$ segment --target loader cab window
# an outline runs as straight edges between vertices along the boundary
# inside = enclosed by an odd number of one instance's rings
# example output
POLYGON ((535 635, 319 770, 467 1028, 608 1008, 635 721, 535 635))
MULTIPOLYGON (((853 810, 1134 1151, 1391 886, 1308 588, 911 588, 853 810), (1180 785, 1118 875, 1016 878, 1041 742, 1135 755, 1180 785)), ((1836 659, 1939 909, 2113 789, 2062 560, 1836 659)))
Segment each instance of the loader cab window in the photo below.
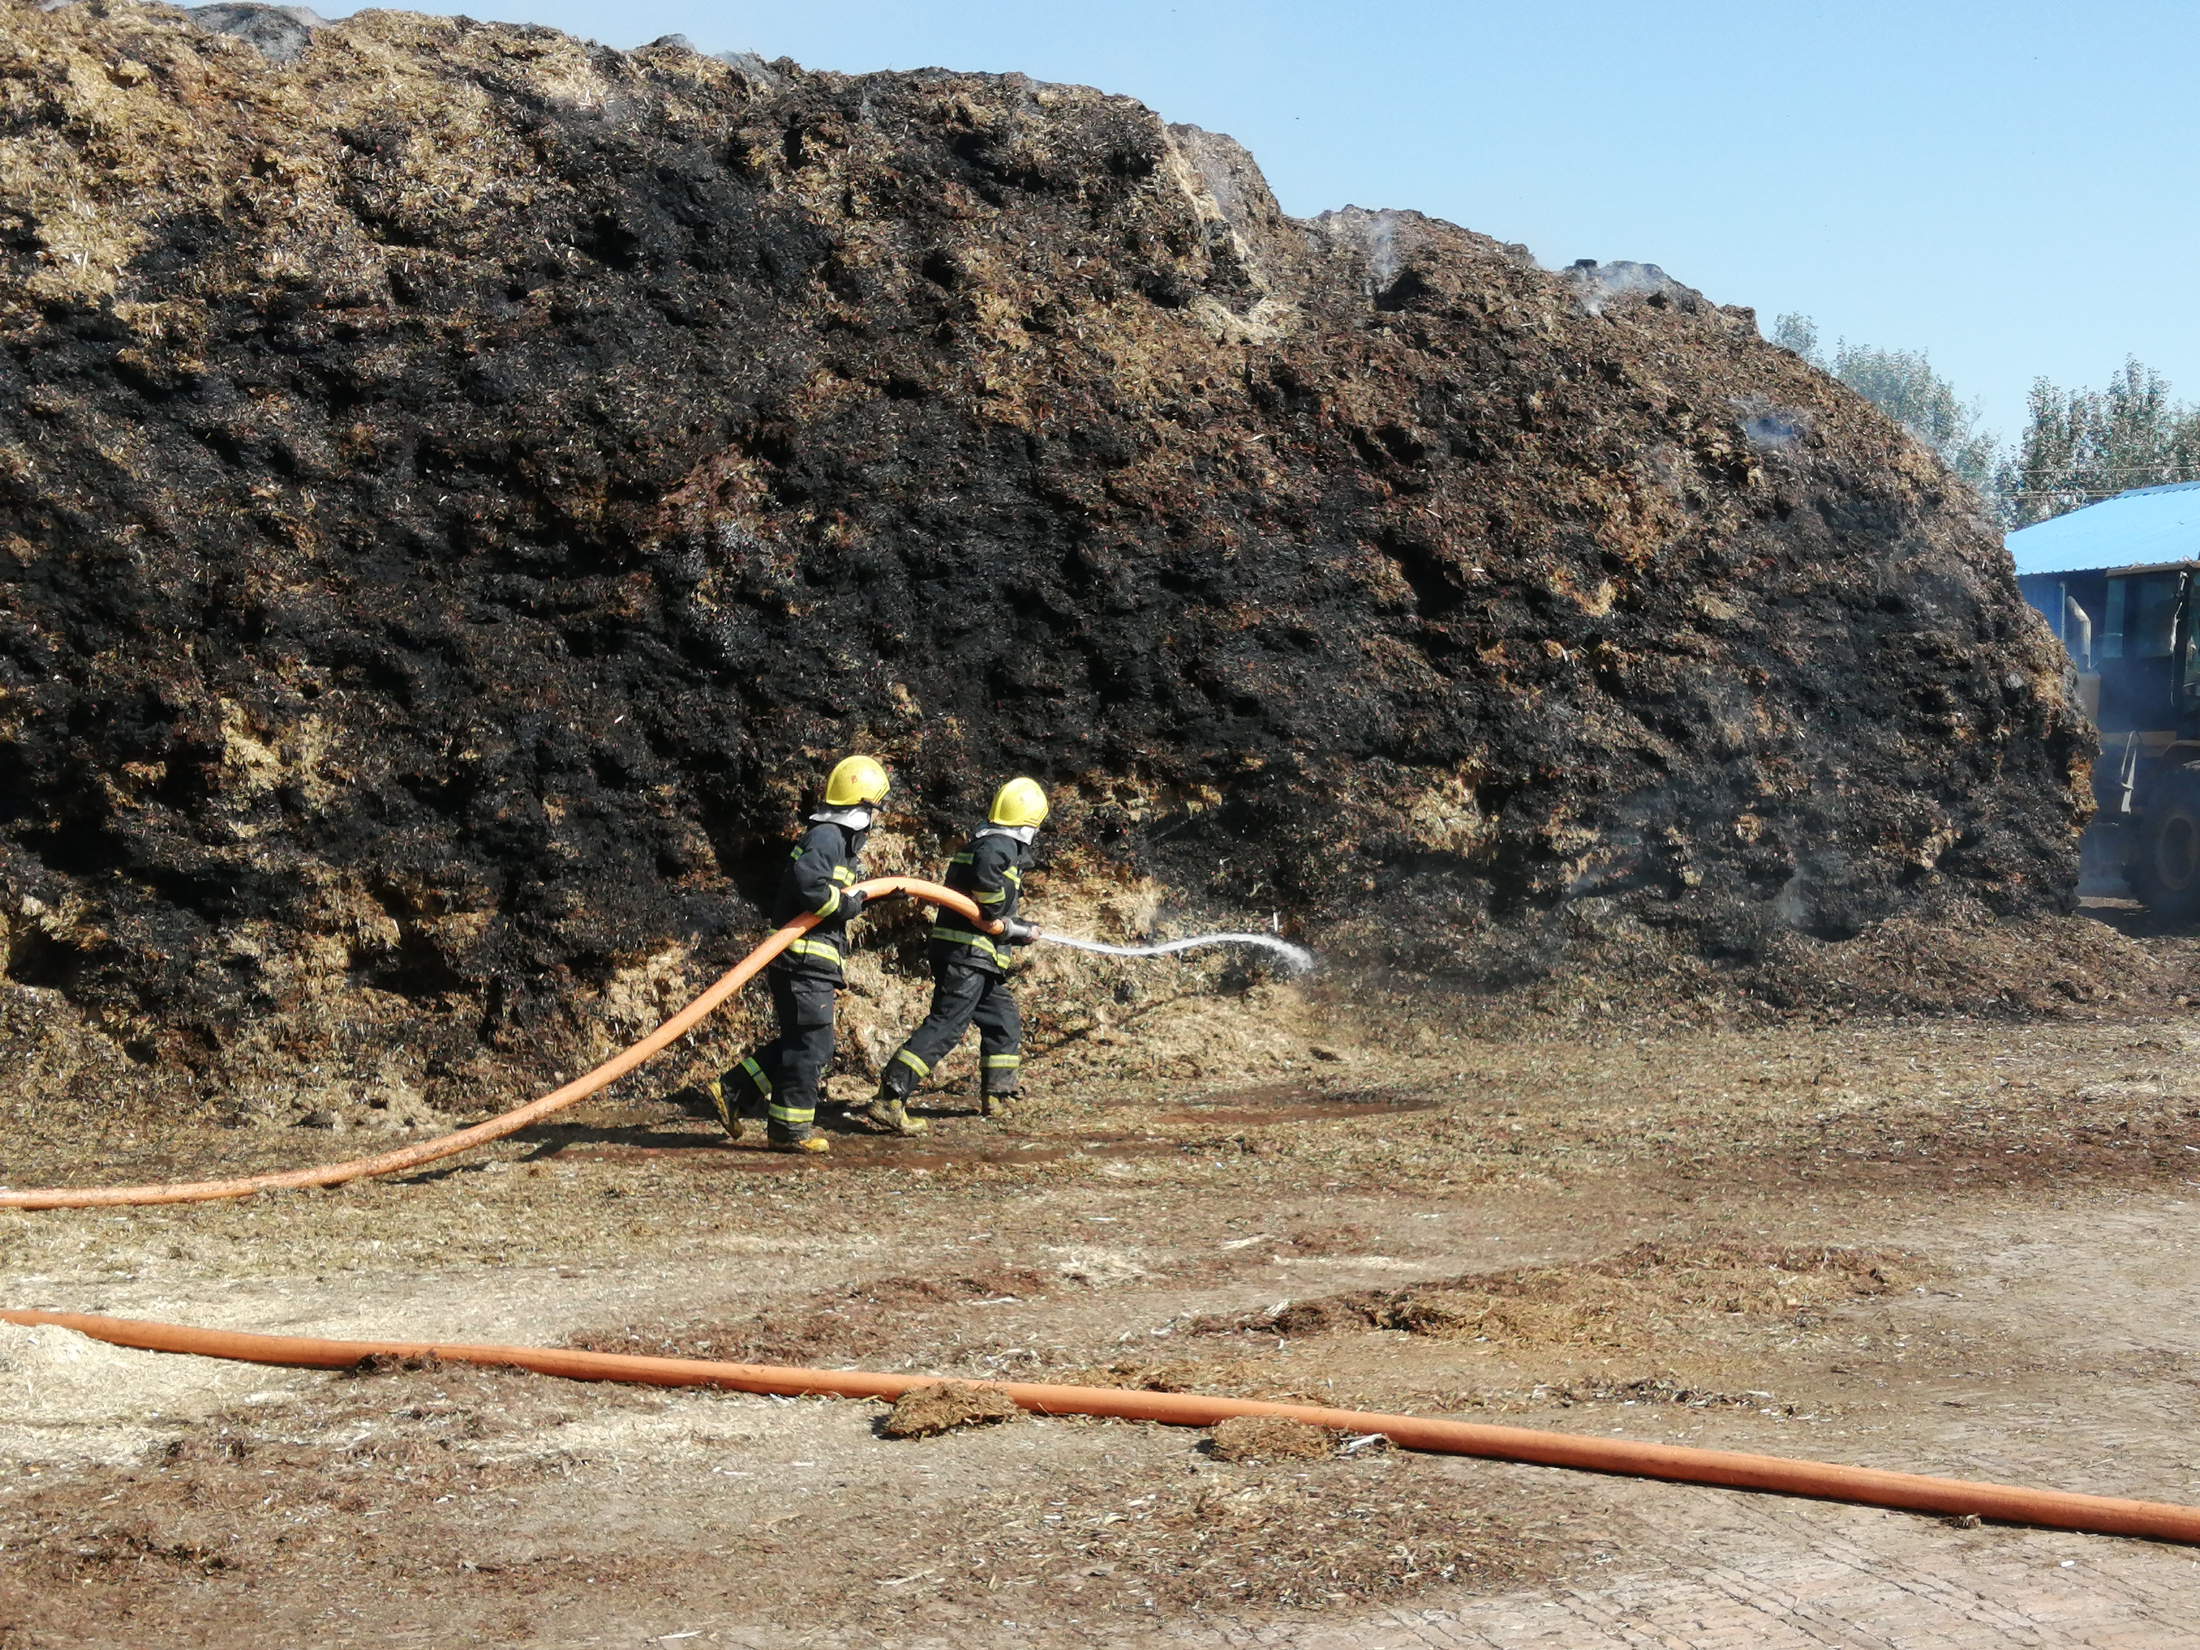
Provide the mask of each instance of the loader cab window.
POLYGON ((2184 574, 2173 572, 2108 580, 2106 625, 2099 649, 2102 659, 2168 659, 2175 649, 2178 609, 2184 574))

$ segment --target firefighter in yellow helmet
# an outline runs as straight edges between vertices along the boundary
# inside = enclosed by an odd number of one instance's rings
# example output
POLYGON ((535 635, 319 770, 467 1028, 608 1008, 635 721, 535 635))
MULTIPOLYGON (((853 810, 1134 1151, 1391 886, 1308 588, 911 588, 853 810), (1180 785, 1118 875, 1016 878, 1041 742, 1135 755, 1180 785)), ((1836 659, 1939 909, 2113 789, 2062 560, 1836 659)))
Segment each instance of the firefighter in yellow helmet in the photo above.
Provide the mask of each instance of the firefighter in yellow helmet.
POLYGON ((849 1119, 881 1131, 905 1134, 922 1132, 927 1125, 907 1115, 906 1100, 975 1022, 980 1029, 981 1093, 985 1116, 1004 1116, 1020 1087, 1021 1026, 1019 1010, 1005 983, 1011 949, 1037 938, 1036 928, 1017 919, 1024 873, 1032 863, 1031 844, 1048 812, 1047 796, 1035 780, 1019 776, 999 788, 986 824, 950 862, 943 880, 947 886, 970 896, 987 919, 981 926, 944 907, 937 913, 928 948, 936 988, 928 1016, 887 1064, 879 1093, 866 1107, 851 1110, 849 1119))
POLYGON ((844 984, 843 959, 848 921, 862 908, 860 851, 891 782, 882 764, 861 754, 840 761, 828 777, 823 808, 811 815, 809 829, 790 851, 770 920, 779 927, 808 912, 821 919, 768 965, 766 975, 778 1023, 778 1035, 705 1088, 730 1136, 740 1138, 744 1117, 765 1116, 767 1144, 777 1149, 823 1153, 830 1143, 813 1129, 822 1076, 833 1052, 834 993, 844 984))

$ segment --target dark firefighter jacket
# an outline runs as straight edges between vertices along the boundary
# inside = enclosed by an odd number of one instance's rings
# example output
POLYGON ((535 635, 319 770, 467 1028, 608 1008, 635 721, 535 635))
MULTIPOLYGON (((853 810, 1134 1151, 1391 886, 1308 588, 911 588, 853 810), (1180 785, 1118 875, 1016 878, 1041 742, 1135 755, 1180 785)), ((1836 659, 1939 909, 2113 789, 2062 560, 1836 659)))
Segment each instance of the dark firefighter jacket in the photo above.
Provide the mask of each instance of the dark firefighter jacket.
POLYGON ((792 943, 770 966, 777 971, 820 976, 841 984, 847 920, 843 892, 863 877, 859 860, 860 834, 833 822, 815 822, 789 854, 772 913, 774 926, 781 926, 806 913, 819 912, 822 920, 792 943))
MULTIPOLYGON (((944 878, 945 886, 970 896, 988 921, 1004 922, 1016 916, 1022 890, 1022 877, 1032 858, 1029 847, 999 828, 989 828, 977 834, 962 851, 950 859, 944 878)), ((998 976, 1013 966, 1008 940, 983 933, 958 913, 943 907, 938 910, 930 941, 930 952, 935 960, 958 962, 998 976)))

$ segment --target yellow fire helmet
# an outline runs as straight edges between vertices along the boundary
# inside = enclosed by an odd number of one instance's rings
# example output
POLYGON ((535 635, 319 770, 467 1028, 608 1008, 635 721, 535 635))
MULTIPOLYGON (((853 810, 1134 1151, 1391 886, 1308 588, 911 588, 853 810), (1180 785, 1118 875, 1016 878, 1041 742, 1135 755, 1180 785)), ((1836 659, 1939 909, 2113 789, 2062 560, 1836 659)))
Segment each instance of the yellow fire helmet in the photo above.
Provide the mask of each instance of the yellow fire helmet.
POLYGON ((1046 794, 1037 781, 1028 777, 1016 777, 1002 786, 993 800, 989 816, 990 823, 1009 828, 1036 827, 1044 821, 1049 811, 1046 794))
POLYGON ((876 805, 888 794, 890 783, 886 770, 875 758, 865 755, 846 757, 834 767, 827 781, 825 801, 828 806, 842 808, 876 805))

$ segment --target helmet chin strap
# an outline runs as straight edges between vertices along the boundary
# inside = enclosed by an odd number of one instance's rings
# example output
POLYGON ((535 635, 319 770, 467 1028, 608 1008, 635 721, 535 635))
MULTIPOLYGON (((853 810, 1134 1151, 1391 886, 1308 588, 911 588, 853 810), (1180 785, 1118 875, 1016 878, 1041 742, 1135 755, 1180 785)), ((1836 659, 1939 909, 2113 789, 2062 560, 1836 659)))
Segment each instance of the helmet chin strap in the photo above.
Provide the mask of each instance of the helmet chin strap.
POLYGON ((862 807, 848 808, 826 808, 809 815, 812 822, 837 824, 854 831, 864 831, 870 827, 874 818, 873 810, 862 807))

